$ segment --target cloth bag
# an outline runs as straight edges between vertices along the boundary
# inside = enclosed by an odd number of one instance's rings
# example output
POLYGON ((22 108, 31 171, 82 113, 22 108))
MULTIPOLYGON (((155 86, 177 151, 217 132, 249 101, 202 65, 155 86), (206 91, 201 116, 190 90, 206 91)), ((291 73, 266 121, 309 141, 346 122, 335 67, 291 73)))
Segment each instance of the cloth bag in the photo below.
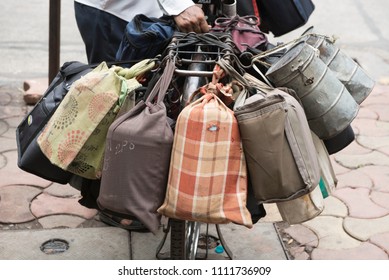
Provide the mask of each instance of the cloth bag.
POLYGON ((123 37, 116 54, 116 61, 129 60, 135 60, 140 59, 153 58, 157 55, 162 53, 172 38, 175 30, 175 23, 170 17, 154 18, 150 18, 142 14, 138 14, 128 23, 124 32, 123 37))
POLYGON ((166 93, 174 72, 174 62, 168 59, 164 71, 145 101, 141 100, 136 106, 113 122, 109 128, 107 136, 107 143, 104 158, 103 173, 99 195, 97 201, 99 208, 106 212, 110 212, 116 215, 129 218, 135 217, 140 221, 151 231, 155 233, 159 229, 161 215, 156 212, 164 200, 168 175, 171 150, 173 142, 173 133, 168 120, 164 99, 166 93))
MULTIPOLYGON (((142 85, 134 78, 126 79, 116 73, 122 69, 117 67, 111 67, 110 69, 104 61, 99 66, 75 82, 37 140, 42 151, 51 162, 59 167, 72 173, 88 179, 97 179, 101 177, 101 173, 104 149, 105 149, 105 140, 109 125, 113 122, 122 103, 129 93, 133 94, 135 89, 142 85)), ((147 64, 145 60, 133 66, 134 68, 141 67, 145 70, 149 70, 153 63, 147 64)), ((129 71, 133 73, 139 73, 136 71, 129 71)))
POLYGON ((320 171, 315 148, 309 127, 301 104, 289 94, 279 89, 270 87, 246 72, 242 77, 222 59, 220 65, 225 68, 227 72, 247 86, 256 88, 259 93, 247 98, 240 97, 239 104, 235 104, 234 112, 238 122, 248 169, 254 194, 258 202, 267 203, 290 200, 309 193, 318 185, 320 178, 320 171))
POLYGON ((318 158, 318 162, 319 164, 321 177, 319 182, 319 186, 321 190, 323 197, 324 198, 328 197, 335 189, 338 182, 332 163, 325 145, 323 140, 320 139, 317 135, 312 132, 312 138, 317 152, 318 158))
POLYGON ((176 124, 166 195, 163 205, 157 211, 168 217, 177 219, 218 224, 233 222, 251 228, 252 222, 250 214, 246 207, 247 191, 247 170, 237 122, 232 111, 216 96, 216 85, 212 82, 204 87, 205 91, 204 95, 184 108, 178 117, 176 124))
POLYGON ((212 31, 223 32, 230 32, 233 41, 235 45, 240 52, 246 51, 248 47, 257 49, 261 50, 265 50, 268 42, 266 35, 258 28, 259 22, 258 17, 254 16, 243 16, 241 17, 237 15, 231 18, 220 17, 215 20, 215 25, 212 29, 212 31))
POLYGON ((258 7, 261 20, 260 29, 265 32, 271 32, 277 37, 283 35, 300 27, 304 25, 308 20, 315 8, 314 3, 310 0, 257 0, 258 7))
POLYGON ((62 184, 68 183, 73 174, 51 163, 49 159, 43 154, 37 142, 38 137, 69 90, 70 86, 82 76, 92 71, 96 65, 87 65, 77 61, 65 62, 44 93, 42 97, 16 128, 16 138, 18 155, 18 159, 17 163, 18 167, 25 171, 50 181, 62 184))

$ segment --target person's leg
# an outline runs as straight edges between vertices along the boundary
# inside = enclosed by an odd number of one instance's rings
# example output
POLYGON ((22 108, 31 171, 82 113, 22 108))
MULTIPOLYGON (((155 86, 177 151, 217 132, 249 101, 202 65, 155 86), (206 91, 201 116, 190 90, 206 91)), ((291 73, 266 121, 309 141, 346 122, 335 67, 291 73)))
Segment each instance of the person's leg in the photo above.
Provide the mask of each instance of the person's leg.
POLYGON ((89 6, 74 2, 75 14, 77 25, 85 45, 87 57, 89 63, 98 63, 104 61, 115 61, 116 53, 122 39, 127 22, 115 16, 108 13, 89 6))

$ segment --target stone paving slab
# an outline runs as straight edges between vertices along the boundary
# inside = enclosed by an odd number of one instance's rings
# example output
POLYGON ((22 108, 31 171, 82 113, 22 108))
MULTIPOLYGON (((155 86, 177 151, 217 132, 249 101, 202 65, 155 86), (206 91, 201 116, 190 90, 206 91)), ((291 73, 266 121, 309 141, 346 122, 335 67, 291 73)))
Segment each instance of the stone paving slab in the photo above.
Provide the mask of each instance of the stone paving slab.
POLYGON ((74 188, 68 184, 64 184, 54 183, 44 190, 44 192, 52 196, 63 197, 80 197, 80 191, 74 188))
POLYGON ((16 148, 15 134, 13 131, 13 138, 4 137, 0 137, 0 144, 1 142, 0 152, 6 152, 11 150, 15 150, 16 148))
POLYGON ((319 243, 318 247, 325 249, 331 249, 336 250, 354 248, 360 245, 361 242, 352 237, 346 233, 343 229, 343 218, 334 217, 330 216, 319 216, 313 219, 302 224, 315 232, 318 237, 319 243))
POLYGON ((111 227, 103 227, 101 228, 87 228, 67 229, 37 230, 15 231, 0 231, 0 260, 130 260, 130 249, 129 236, 127 231, 122 229, 111 227), (69 245, 69 249, 64 252, 55 254, 47 254, 41 251, 40 247, 45 242, 53 239, 61 239, 67 241, 69 245))
MULTIPOLYGON (((164 234, 162 229, 155 234, 148 232, 145 233, 131 232, 131 260, 156 260, 156 251, 158 246, 163 238, 164 234)), ((169 245, 170 243, 168 238, 162 252, 165 252, 167 257, 170 255, 168 253, 169 249, 169 245)))
POLYGON ((65 228, 75 228, 80 227, 82 223, 83 223, 87 220, 83 218, 78 216, 63 214, 59 214, 57 215, 53 215, 40 218, 38 220, 43 229, 65 228))
POLYGON ((364 188, 343 188, 335 191, 333 195, 343 201, 347 205, 348 209, 348 216, 358 218, 364 218, 368 219, 381 217, 389 214, 389 210, 380 206, 372 201, 369 195, 371 190, 364 188))
POLYGON ((369 239, 372 236, 379 234, 383 234, 389 232, 389 216, 379 217, 381 218, 369 219, 365 219, 349 217, 346 217, 344 221, 344 230, 351 236, 357 239, 365 241, 369 239))
MULTIPOLYGON (((353 128, 357 128, 360 132, 358 136, 364 135, 368 136, 373 135, 376 137, 384 137, 389 135, 389 124, 388 122, 370 119, 362 118, 358 118, 353 121, 353 128)), ((383 140, 385 141, 385 137, 383 140)))
POLYGON ((371 236, 369 240, 371 243, 376 245, 381 248, 387 252, 389 252, 389 232, 383 232, 385 233, 381 233, 371 236))
MULTIPOLYGON (((358 155, 344 155, 340 154, 336 156, 336 160, 341 164, 346 167, 352 169, 356 169, 363 166, 370 165, 384 165, 389 166, 389 157, 382 153, 376 151, 372 151, 362 157, 358 155)), ((370 143, 367 145, 376 145, 372 143, 374 143, 376 138, 374 137, 369 137, 370 139, 366 142, 370 143)), ((389 140, 389 136, 387 140, 388 142, 389 140)), ((371 148, 374 149, 376 148, 371 148)))
POLYGON ((367 243, 363 243, 357 247, 344 250, 317 249, 314 249, 311 254, 312 260, 388 260, 388 256, 383 250, 376 246, 370 243, 366 242, 367 243))
POLYGON ((357 138, 358 143, 367 148, 374 150, 381 148, 386 147, 389 145, 389 137, 387 136, 380 137, 372 136, 364 136, 362 135, 357 138))
POLYGON ((31 221, 35 219, 35 216, 31 213, 30 208, 30 203, 36 195, 37 195, 42 191, 38 188, 32 187, 27 186, 12 185, 0 187, 0 222, 5 224, 10 223, 21 223, 31 221))
MULTIPOLYGON (((305 246, 318 247, 319 243, 318 237, 313 230, 310 229, 300 224, 296 224, 288 227, 283 231, 286 233, 300 244, 305 246)), ((291 242, 291 240, 286 240, 287 242, 291 242)))
POLYGON ((387 166, 366 166, 359 169, 359 170, 368 176, 369 176, 373 184, 373 189, 377 191, 388 192, 389 192, 389 167, 387 166))
MULTIPOLYGON (((47 187, 53 183, 32 174, 26 172, 20 169, 17 165, 17 150, 11 150, 13 151, 4 152, 0 154, 0 155, 4 157, 6 164, 3 168, 0 169, 0 186, 11 185, 16 185, 14 184, 23 185, 28 185, 32 186, 43 187, 41 188, 47 187)), ((2 160, 0 157, 0 166, 2 160)))
POLYGON ((386 147, 379 148, 378 151, 388 156, 389 156, 389 146, 384 146, 386 147))
POLYGON ((286 260, 287 258, 283 249, 280 245, 280 237, 275 228, 273 223, 264 223, 258 222, 251 230, 234 224, 226 225, 222 225, 221 229, 225 240, 233 253, 235 258, 241 260, 286 260))
POLYGON ((337 176, 338 182, 336 187, 336 191, 337 190, 347 187, 355 187, 371 189, 373 188, 373 182, 369 176, 361 171, 360 169, 356 169, 344 173, 342 174, 338 174, 337 176), (356 181, 355 178, 359 178, 356 181))
POLYGON ((389 193, 385 192, 373 191, 370 195, 371 200, 378 205, 385 209, 389 210, 389 193))
POLYGON ((97 214, 97 210, 87 208, 78 203, 79 197, 71 197, 67 198, 61 197, 57 197, 50 195, 46 193, 40 193, 31 203, 31 212, 34 216, 38 218, 50 215, 60 214, 65 213, 74 215, 82 217, 86 219, 91 219, 97 214))
POLYGON ((344 202, 333 196, 330 196, 325 199, 324 200, 324 209, 322 213, 320 215, 325 216, 346 217, 348 214, 348 209, 344 202))
MULTIPOLYGON (((251 230, 238 225, 232 224, 224 225, 220 225, 221 232, 228 246, 233 253, 234 259, 241 260, 286 260, 287 258, 278 234, 273 223, 268 223, 258 222, 251 230)), ((163 237, 163 233, 161 229, 156 235, 149 233, 131 233, 132 255, 132 259, 137 260, 151 260, 156 259, 156 249, 163 237)), ((215 253, 213 249, 210 249, 208 259, 228 259, 226 254, 219 255, 215 253)), ((161 251, 165 256, 169 257, 169 241, 170 233, 161 251)), ((217 238, 217 234, 214 225, 209 225, 209 233, 217 238)), ((201 228, 201 233, 205 232, 204 224, 201 228)))

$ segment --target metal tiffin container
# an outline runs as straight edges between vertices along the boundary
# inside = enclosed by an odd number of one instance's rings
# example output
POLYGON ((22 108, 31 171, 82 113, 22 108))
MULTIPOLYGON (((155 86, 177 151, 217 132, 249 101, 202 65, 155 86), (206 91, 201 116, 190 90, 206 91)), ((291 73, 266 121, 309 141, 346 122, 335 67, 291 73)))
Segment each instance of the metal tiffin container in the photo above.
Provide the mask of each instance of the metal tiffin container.
POLYGON ((316 217, 322 213, 325 207, 323 197, 319 186, 318 186, 309 193, 297 198, 287 201, 281 202, 277 202, 276 205, 278 209, 282 219, 290 225, 303 223, 316 217))
POLYGON ((319 57, 335 74, 338 79, 342 82, 358 104, 361 104, 371 92, 375 85, 375 81, 370 77, 358 63, 339 48, 326 36, 315 34, 309 34, 303 38, 308 44, 319 50, 319 57))
POLYGON ((319 57, 319 51, 303 41, 301 41, 292 46, 281 58, 268 69, 266 75, 273 84, 278 87, 285 87, 293 89, 297 94, 303 105, 310 128, 321 139, 328 139, 342 132, 352 121, 356 116, 359 110, 359 106, 344 85, 319 57))

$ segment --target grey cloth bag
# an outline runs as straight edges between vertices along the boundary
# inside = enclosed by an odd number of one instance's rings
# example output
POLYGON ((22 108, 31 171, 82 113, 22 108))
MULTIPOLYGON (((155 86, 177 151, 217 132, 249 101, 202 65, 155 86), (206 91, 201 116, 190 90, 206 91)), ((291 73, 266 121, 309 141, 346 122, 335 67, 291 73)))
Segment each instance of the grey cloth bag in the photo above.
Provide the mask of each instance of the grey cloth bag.
POLYGON ((173 131, 169 124, 165 105, 163 101, 174 72, 174 62, 168 59, 164 71, 145 101, 141 100, 131 110, 117 118, 111 125, 108 132, 104 160, 103 170, 99 195, 97 202, 101 210, 126 218, 136 218, 152 232, 156 233, 160 225, 161 216, 156 211, 164 201, 168 175, 171 151, 173 140, 173 131))
POLYGON ((318 185, 320 178, 320 170, 316 151, 306 117, 303 108, 297 100, 287 93, 279 89, 269 87, 253 77, 245 74, 245 78, 250 80, 252 85, 267 95, 257 94, 245 100, 245 105, 236 108, 235 113, 240 129, 249 172, 256 199, 260 202, 277 202, 286 201, 300 197, 310 192, 318 185))
POLYGON ((289 94, 279 89, 270 87, 249 74, 240 75, 231 67, 222 61, 220 65, 230 75, 246 86, 256 88, 258 93, 246 99, 241 97, 239 104, 235 104, 234 111, 240 130, 242 142, 254 195, 258 202, 265 203, 288 201, 302 196, 310 192, 318 185, 320 178, 320 170, 316 150, 304 111, 300 103, 289 94))

